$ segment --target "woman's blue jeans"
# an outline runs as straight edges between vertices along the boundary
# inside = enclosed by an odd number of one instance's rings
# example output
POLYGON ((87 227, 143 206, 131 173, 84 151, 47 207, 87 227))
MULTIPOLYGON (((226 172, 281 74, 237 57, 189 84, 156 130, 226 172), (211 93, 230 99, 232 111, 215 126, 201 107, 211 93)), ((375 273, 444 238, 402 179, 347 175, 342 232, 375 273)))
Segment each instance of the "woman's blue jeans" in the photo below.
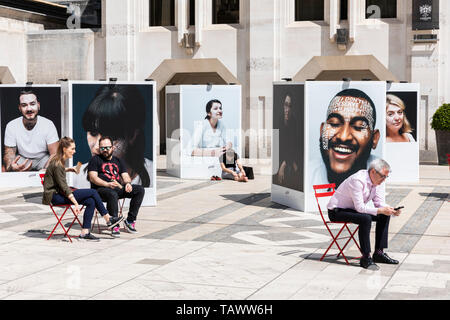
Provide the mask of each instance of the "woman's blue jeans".
MULTIPOLYGON (((85 206, 83 217, 83 229, 91 229, 91 224, 93 215, 96 208, 103 217, 105 215, 109 213, 104 206, 102 201, 97 191, 93 189, 77 189, 73 191, 73 194, 78 203, 85 206)), ((52 205, 73 204, 68 198, 57 193, 55 193, 52 198, 52 205)))

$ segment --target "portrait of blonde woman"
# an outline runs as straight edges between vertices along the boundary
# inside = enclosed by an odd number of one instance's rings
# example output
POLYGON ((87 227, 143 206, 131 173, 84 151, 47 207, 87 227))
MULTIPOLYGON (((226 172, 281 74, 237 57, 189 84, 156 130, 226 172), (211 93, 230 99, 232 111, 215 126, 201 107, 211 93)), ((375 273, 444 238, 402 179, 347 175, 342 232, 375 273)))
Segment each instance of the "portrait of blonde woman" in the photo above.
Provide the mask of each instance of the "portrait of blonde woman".
POLYGON ((386 99, 386 142, 390 143, 397 142, 416 142, 412 134, 413 130, 409 121, 406 116, 406 107, 404 101, 397 96, 392 94, 387 94, 386 99))

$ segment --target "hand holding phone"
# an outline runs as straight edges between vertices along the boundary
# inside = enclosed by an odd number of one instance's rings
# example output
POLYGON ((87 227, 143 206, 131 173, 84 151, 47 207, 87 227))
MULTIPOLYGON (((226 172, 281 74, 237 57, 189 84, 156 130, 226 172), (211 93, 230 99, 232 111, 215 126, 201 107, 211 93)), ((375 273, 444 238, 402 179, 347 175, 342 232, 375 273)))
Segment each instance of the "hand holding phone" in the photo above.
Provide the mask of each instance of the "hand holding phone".
POLYGON ((394 208, 395 211, 397 211, 404 208, 404 206, 401 206, 394 208))

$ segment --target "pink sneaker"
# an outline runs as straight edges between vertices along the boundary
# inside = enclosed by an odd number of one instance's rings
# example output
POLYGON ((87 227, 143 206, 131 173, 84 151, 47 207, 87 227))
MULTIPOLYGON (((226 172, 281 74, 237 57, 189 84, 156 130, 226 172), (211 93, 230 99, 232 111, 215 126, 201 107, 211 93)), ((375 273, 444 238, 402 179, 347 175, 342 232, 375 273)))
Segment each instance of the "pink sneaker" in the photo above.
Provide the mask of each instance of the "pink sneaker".
POLYGON ((117 226, 113 228, 111 234, 112 237, 119 238, 120 236, 120 228, 121 227, 117 226))
POLYGON ((128 232, 133 233, 137 233, 137 230, 135 228, 135 222, 131 222, 133 223, 127 222, 129 221, 125 219, 124 222, 125 228, 128 232))

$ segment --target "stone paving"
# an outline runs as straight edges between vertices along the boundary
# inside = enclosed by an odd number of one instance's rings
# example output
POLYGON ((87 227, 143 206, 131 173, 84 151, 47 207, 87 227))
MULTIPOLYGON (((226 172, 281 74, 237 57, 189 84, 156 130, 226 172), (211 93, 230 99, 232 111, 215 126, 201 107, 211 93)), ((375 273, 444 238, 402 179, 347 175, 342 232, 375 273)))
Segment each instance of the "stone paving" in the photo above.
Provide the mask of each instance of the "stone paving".
MULTIPOLYGON (((303 213, 270 201, 270 176, 261 174, 247 184, 228 181, 183 180, 169 176, 163 171, 158 172, 157 191, 158 207, 142 208, 138 218, 138 234, 132 235, 123 231, 119 239, 112 238, 107 230, 101 230, 99 243, 88 243, 75 240, 71 243, 59 235, 47 241, 46 238, 56 222, 48 207, 41 205, 41 188, 0 189, 0 299, 184 299, 207 300, 238 299, 282 299, 450 299, 450 173, 446 166, 420 166, 421 179, 419 184, 389 184, 387 188, 387 202, 392 205, 402 204, 406 206, 401 216, 391 220, 389 254, 402 262, 398 266, 380 265, 380 271, 370 271, 360 268, 357 260, 352 260, 348 267, 343 260, 330 255, 322 262, 318 259, 331 241, 318 213, 303 213)), ((346 251, 350 257, 357 257, 357 251, 352 247, 346 251)), ((76 236, 79 232, 79 227, 73 227, 70 234, 76 236)))

